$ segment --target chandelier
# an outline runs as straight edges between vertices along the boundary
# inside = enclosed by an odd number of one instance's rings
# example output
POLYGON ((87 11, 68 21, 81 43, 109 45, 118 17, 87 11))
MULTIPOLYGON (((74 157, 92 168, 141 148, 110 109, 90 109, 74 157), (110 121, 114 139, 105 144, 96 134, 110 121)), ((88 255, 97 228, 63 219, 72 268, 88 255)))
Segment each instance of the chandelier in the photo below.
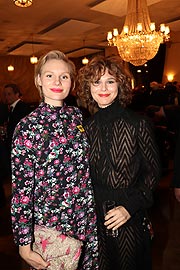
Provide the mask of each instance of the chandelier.
POLYGON ((150 17, 149 14, 146 0, 128 0, 127 13, 124 26, 121 34, 118 33, 118 29, 113 29, 113 32, 108 32, 107 38, 108 42, 108 45, 113 46, 117 46, 118 51, 120 55, 123 60, 132 64, 136 66, 140 66, 144 64, 149 60, 155 57, 158 51, 160 44, 169 40, 170 36, 170 31, 169 27, 164 24, 160 24, 160 30, 156 31, 155 27, 155 23, 150 21, 150 17))
POLYGON ((13 0, 15 5, 19 7, 28 7, 32 5, 32 0, 13 0))

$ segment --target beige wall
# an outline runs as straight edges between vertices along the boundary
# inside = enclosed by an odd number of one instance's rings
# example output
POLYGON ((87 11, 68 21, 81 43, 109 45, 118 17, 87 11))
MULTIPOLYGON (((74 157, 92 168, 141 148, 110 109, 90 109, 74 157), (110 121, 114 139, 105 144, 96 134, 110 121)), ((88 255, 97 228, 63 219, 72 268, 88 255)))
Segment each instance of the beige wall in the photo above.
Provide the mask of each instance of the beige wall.
POLYGON ((174 76, 174 81, 180 81, 180 32, 176 32, 176 34, 175 36, 172 32, 171 37, 171 39, 169 43, 168 45, 167 43, 166 55, 164 68, 163 77, 163 83, 165 83, 168 81, 167 76, 169 74, 173 74, 174 76))

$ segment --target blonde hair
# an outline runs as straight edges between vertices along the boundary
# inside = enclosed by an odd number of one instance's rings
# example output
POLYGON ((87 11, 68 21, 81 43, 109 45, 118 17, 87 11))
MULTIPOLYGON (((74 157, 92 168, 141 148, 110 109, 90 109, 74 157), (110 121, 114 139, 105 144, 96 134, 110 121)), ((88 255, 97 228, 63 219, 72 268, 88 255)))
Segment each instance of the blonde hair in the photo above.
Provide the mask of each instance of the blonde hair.
POLYGON ((46 55, 41 56, 36 66, 35 67, 34 79, 35 85, 37 88, 39 92, 41 98, 43 98, 42 91, 42 87, 39 85, 38 80, 38 76, 40 76, 42 71, 42 69, 46 62, 53 59, 65 61, 63 62, 67 63, 69 69, 71 80, 71 90, 73 90, 75 86, 75 82, 76 70, 74 63, 70 60, 68 58, 63 52, 56 50, 52 50, 45 54, 46 55))

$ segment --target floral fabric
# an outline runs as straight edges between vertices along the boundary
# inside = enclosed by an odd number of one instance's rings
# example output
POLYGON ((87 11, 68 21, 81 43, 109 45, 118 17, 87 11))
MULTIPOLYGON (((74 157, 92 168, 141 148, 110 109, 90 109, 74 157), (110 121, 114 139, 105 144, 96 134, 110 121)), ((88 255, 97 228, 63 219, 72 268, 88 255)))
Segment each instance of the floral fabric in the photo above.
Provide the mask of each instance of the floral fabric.
POLYGON ((41 103, 38 108, 29 115, 20 121, 16 128, 13 139, 12 156, 12 203, 11 207, 12 219, 12 224, 15 243, 19 245, 26 245, 33 242, 33 234, 34 224, 49 227, 54 227, 62 233, 76 238, 84 242, 85 255, 80 269, 98 269, 97 262, 97 238, 96 217, 94 207, 94 199, 89 171, 89 147, 85 133, 81 125, 81 115, 78 108, 65 106, 61 107, 54 107, 44 103, 41 103))

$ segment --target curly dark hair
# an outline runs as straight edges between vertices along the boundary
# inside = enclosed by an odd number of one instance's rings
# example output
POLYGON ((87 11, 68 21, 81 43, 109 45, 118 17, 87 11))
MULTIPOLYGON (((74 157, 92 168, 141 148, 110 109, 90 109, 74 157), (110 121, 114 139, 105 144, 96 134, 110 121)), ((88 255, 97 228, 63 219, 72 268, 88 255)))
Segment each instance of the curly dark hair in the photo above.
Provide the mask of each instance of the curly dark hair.
POLYGON ((78 73, 77 82, 77 94, 84 104, 85 102, 90 111, 91 111, 92 108, 92 111, 96 110, 97 104, 92 97, 90 89, 91 83, 100 79, 105 73, 106 69, 108 70, 109 74, 111 74, 116 80, 119 84, 118 91, 118 97, 117 97, 122 107, 125 107, 131 103, 132 97, 132 92, 128 76, 123 66, 122 65, 122 60, 117 56, 113 56, 107 57, 99 55, 100 56, 95 56, 88 64, 80 69, 78 73))

